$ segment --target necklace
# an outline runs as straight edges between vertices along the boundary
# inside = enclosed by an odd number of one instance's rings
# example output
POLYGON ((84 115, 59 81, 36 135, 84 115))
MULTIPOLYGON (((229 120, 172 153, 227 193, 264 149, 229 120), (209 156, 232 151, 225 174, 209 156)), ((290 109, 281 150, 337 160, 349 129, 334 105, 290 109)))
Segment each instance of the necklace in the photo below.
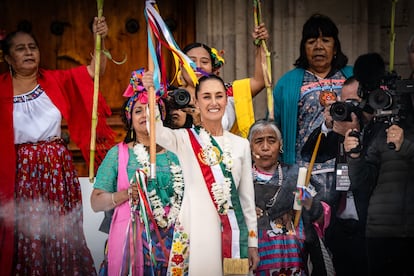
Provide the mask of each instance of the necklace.
POLYGON ((319 100, 321 105, 325 107, 326 106, 328 101, 335 101, 337 96, 333 89, 333 81, 331 77, 330 80, 330 87, 328 91, 328 89, 324 89, 324 87, 320 81, 320 79, 325 79, 319 77, 313 73, 309 71, 308 72, 313 75, 314 78, 318 83, 321 89, 319 96, 319 100))
POLYGON ((214 182, 211 189, 219 214, 227 214, 230 205, 229 203, 231 199, 231 184, 232 182, 230 177, 231 171, 233 165, 233 161, 231 156, 229 143, 225 135, 224 138, 223 154, 220 154, 220 151, 212 144, 211 140, 212 138, 204 128, 200 128, 199 136, 201 141, 202 153, 200 157, 206 165, 213 166, 217 165, 222 161, 225 165, 225 171, 223 179, 221 183, 214 182))
MULTIPOLYGON (((283 181, 283 172, 282 168, 280 164, 280 162, 277 163, 278 177, 278 186, 281 186, 283 181)), ((257 181, 259 177, 258 174, 259 173, 257 168, 254 164, 253 169, 253 176, 256 181, 257 181)), ((273 176, 268 180, 267 179, 266 183, 270 181, 271 178, 273 178, 273 176)))
MULTIPOLYGON (((166 214, 166 206, 163 206, 162 202, 155 189, 149 192, 148 193, 148 197, 152 207, 152 211, 158 225, 163 228, 171 226, 175 221, 179 213, 180 208, 183 196, 184 184, 184 180, 181 167, 173 162, 170 162, 170 168, 171 180, 174 192, 170 199, 169 204, 170 208, 168 214, 166 214)), ((137 160, 142 169, 147 176, 149 174, 150 168, 149 155, 144 145, 137 143, 133 148, 137 160)))
MULTIPOLYGON (((278 182, 277 186, 279 187, 275 193, 272 198, 271 197, 267 203, 266 202, 266 207, 271 207, 275 204, 277 196, 283 183, 283 172, 281 164, 278 162, 277 168, 278 170, 278 182)), ((258 176, 258 171, 255 165, 253 171, 254 175, 254 179, 257 180, 258 176)), ((269 181, 270 181, 269 179, 266 183, 269 181)))

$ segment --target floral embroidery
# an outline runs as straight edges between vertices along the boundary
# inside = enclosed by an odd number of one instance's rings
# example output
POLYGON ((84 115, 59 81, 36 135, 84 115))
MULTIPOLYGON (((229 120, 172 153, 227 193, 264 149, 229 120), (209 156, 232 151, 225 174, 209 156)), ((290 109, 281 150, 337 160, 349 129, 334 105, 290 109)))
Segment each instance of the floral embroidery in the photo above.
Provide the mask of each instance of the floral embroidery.
MULTIPOLYGON (((170 166, 170 172, 172 176, 172 180, 174 193, 172 197, 170 197, 170 202, 171 206, 167 215, 164 207, 155 189, 149 192, 148 194, 151 204, 154 217, 156 220, 158 225, 163 228, 171 226, 175 221, 179 213, 184 191, 184 181, 181 167, 172 162, 170 166)), ((146 175, 148 175, 150 171, 150 167, 149 156, 148 152, 142 144, 136 144, 134 147, 134 153, 136 154, 136 158, 138 162, 141 166, 146 175)))
MULTIPOLYGON (((199 136, 202 143, 202 154, 204 162, 209 166, 213 166, 223 162, 224 165, 227 172, 231 172, 233 161, 231 156, 229 144, 225 136, 223 149, 223 153, 221 156, 219 150, 214 146, 212 144, 210 136, 204 128, 200 128, 199 136)), ((223 182, 221 183, 214 182, 211 189, 217 208, 219 214, 227 214, 228 210, 230 206, 231 188, 232 181, 229 176, 225 176, 223 182)))
POLYGON ((170 257, 169 268, 171 275, 178 276, 188 275, 189 248, 189 237, 182 227, 178 221, 175 226, 175 229, 173 237, 170 257))
POLYGON ((183 272, 181 268, 175 267, 177 268, 173 268, 172 271, 172 275, 174 276, 178 276, 183 275, 183 272))

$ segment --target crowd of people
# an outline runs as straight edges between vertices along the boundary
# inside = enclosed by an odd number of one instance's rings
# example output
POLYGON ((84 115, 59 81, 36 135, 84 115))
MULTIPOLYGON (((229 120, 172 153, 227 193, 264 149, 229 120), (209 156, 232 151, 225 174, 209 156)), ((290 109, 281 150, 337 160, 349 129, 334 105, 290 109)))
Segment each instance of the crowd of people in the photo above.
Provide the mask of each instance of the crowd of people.
MULTIPOLYGON (((98 142, 103 144, 98 152, 98 169, 90 200, 94 212, 106 212, 100 230, 108 234, 104 264, 99 269, 99 275, 372 275, 410 275, 409 259, 414 243, 414 173, 414 92, 405 80, 393 79, 405 92, 391 90, 395 88, 385 83, 386 73, 382 58, 376 53, 361 55, 352 67, 341 47, 338 28, 332 19, 322 14, 313 14, 303 25, 298 57, 292 69, 280 77, 273 90, 274 119, 247 120, 245 115, 253 109, 252 100, 265 86, 261 47, 256 47, 254 73, 252 77, 227 83, 217 74, 225 62, 218 51, 202 43, 190 43, 182 51, 195 63, 196 86, 184 67, 180 68, 177 87, 169 86, 169 91, 186 91, 190 99, 184 106, 176 106, 160 102, 150 111, 148 91, 155 87, 152 71, 141 69, 132 72, 121 111, 126 133, 123 141, 115 145, 112 132, 104 119, 111 113, 103 98, 99 98, 98 142), (374 59, 378 78, 368 84, 360 64, 374 59), (150 162, 151 135, 155 135, 156 164, 150 162), (149 114, 154 111, 156 125, 151 129, 149 114), (391 101, 387 104, 372 96, 376 93, 391 101)), ((96 275, 97 271, 84 237, 80 185, 67 145, 61 137, 62 117, 68 122, 70 137, 79 147, 87 161, 91 132, 90 119, 93 99, 94 57, 89 65, 66 70, 48 70, 40 68, 40 53, 36 39, 30 32, 19 30, 8 35, 2 45, 3 56, 11 71, 0 75, 1 133, 5 140, 0 144, 2 180, 0 202, 2 209, 0 220, 0 262, 7 275, 96 275)), ((104 17, 93 19, 93 33, 105 38, 108 28, 104 17)), ((414 35, 407 46, 408 61, 412 72, 408 78, 414 80, 414 35)), ((253 30, 252 39, 266 40, 269 36, 264 23, 253 30)), ((99 71, 104 74, 106 61, 103 57, 99 71)))

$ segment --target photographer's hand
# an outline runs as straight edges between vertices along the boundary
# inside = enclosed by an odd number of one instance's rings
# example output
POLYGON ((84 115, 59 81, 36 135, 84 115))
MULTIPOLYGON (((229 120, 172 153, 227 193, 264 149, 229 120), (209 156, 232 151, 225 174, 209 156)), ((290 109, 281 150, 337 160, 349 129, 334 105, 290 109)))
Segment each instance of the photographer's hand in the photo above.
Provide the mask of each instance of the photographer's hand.
POLYGON ((343 136, 345 136, 345 135, 348 130, 355 129, 359 131, 360 126, 359 123, 358 117, 352 111, 351 116, 352 120, 351 122, 347 121, 334 121, 333 126, 333 131, 343 136))
POLYGON ((355 153, 351 153, 351 150, 356 148, 359 146, 360 142, 358 138, 353 136, 350 136, 351 131, 359 131, 356 129, 348 129, 345 134, 344 144, 344 149, 346 153, 348 153, 351 158, 359 158, 360 154, 359 152, 355 153))
POLYGON ((187 108, 182 108, 181 110, 192 116, 193 120, 193 125, 197 126, 201 124, 201 122, 200 111, 198 107, 185 107, 187 108))
POLYGON ((395 151, 399 151, 404 140, 404 132, 402 128, 397 125, 392 125, 386 130, 387 134, 387 143, 393 143, 395 146, 395 151))
POLYGON ((324 122, 325 126, 329 129, 332 129, 333 127, 333 119, 331 115, 330 110, 332 104, 336 102, 334 101, 326 101, 325 105, 324 106, 324 110, 323 114, 325 122, 324 120, 324 122))

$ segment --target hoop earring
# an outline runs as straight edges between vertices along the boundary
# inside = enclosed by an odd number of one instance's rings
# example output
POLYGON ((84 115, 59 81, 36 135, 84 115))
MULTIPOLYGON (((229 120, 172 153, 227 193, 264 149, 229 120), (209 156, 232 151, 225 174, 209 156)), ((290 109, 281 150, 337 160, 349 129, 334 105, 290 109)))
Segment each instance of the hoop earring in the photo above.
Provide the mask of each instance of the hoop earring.
POLYGON ((13 69, 11 65, 9 63, 9 71, 11 76, 13 76, 13 69))
POLYGON ((283 145, 280 145, 279 153, 283 153, 284 152, 283 149, 283 145))

